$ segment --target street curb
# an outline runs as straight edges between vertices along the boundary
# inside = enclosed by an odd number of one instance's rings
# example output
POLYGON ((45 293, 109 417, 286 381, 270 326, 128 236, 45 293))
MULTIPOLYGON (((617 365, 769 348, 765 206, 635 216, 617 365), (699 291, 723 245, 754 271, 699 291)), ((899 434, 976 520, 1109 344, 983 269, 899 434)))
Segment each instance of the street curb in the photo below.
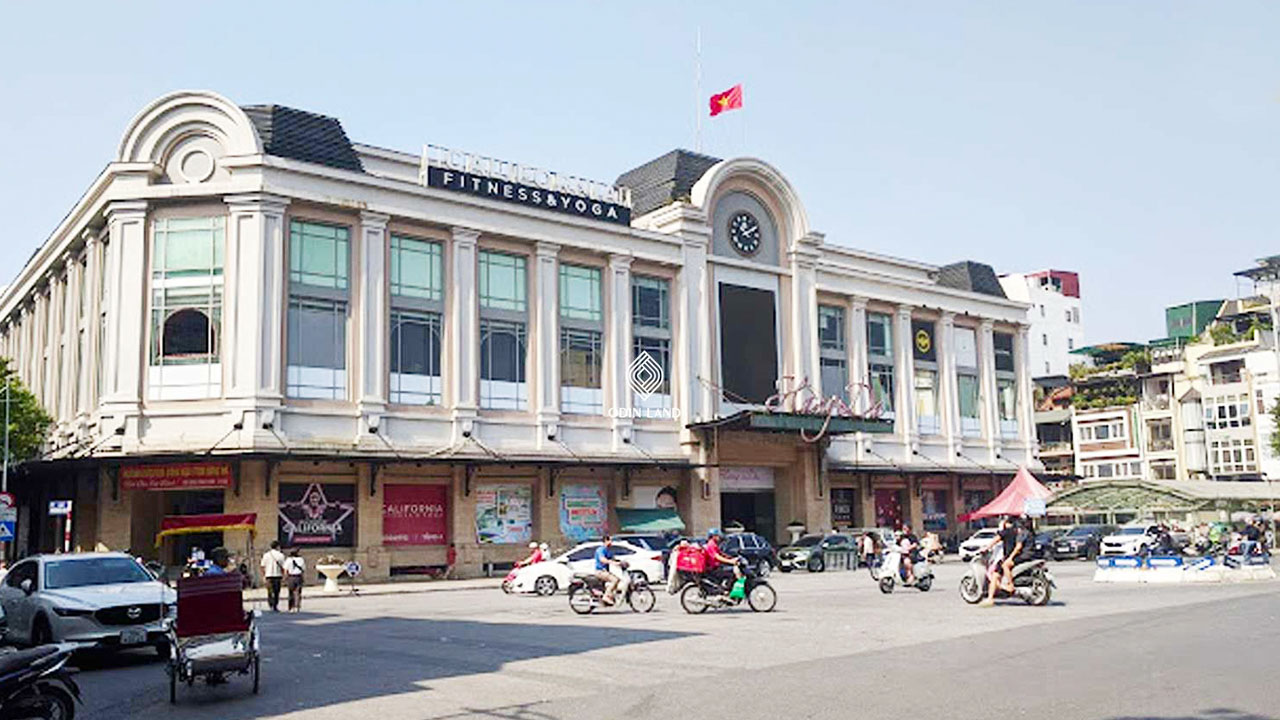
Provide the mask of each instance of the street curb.
MULTIPOLYGON (((305 587, 303 597, 304 601, 324 599, 344 599, 390 595, 427 594, 442 592, 457 592, 471 590, 487 590, 501 587, 501 581, 495 579, 492 584, 487 583, 482 585, 431 587, 406 587, 390 589, 384 589, 388 584, 376 584, 358 588, 358 592, 353 594, 344 588, 336 593, 325 593, 316 586, 314 592, 307 593, 305 587), (379 588, 368 592, 368 588, 379 588)), ((244 600, 250 602, 265 602, 267 598, 265 591, 255 589, 252 595, 246 593, 244 600)), ((281 597, 282 602, 286 599, 286 595, 282 590, 281 597)))

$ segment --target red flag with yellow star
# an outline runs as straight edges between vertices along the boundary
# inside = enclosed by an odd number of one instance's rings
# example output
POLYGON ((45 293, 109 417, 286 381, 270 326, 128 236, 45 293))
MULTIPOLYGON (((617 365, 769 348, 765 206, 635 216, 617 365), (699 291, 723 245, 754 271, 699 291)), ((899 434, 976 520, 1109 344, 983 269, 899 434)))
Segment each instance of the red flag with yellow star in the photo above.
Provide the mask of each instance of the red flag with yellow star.
POLYGON ((710 115, 713 117, 728 110, 739 109, 743 107, 743 95, 742 84, 737 84, 730 89, 721 93, 715 94, 710 97, 710 115))

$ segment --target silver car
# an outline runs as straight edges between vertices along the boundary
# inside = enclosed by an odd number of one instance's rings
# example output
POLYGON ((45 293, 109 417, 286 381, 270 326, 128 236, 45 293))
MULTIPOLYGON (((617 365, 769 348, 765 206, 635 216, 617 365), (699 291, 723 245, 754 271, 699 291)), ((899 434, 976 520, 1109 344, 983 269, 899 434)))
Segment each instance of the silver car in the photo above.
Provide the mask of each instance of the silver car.
POLYGON ((176 592, 160 582, 131 556, 121 553, 79 553, 31 556, 14 565, 0 585, 0 605, 8 622, 7 637, 9 641, 34 645, 56 642, 82 643, 105 649, 153 646, 164 656, 168 654, 164 620, 176 616, 176 592))

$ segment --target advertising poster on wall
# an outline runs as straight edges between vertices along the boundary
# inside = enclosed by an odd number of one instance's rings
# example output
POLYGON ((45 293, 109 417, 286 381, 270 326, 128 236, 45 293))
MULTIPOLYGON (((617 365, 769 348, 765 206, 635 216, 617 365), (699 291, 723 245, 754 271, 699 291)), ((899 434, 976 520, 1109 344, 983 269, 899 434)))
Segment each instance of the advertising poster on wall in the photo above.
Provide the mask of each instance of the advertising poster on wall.
POLYGON ((608 511, 606 506, 604 490, 600 485, 563 485, 560 497, 560 523, 562 535, 575 542, 580 542, 601 537, 608 530, 608 511))
POLYGON ((279 488, 278 511, 278 540, 287 547, 296 545, 354 547, 356 538, 356 505, 354 484, 306 483, 280 483, 279 488))
POLYGON ((876 522, 877 527, 883 527, 896 528, 900 526, 903 518, 901 495, 903 491, 895 489, 879 488, 874 491, 876 522))
POLYGON ((481 485, 476 488, 476 518, 477 540, 482 544, 528 543, 531 539, 532 519, 532 491, 529 485, 505 484, 501 485, 481 485))
POLYGON ((388 484, 383 487, 383 544, 391 546, 438 546, 447 544, 447 485, 388 484))
POLYGON ((944 490, 932 489, 925 489, 922 493, 923 526, 926 531, 935 532, 941 532, 947 530, 947 508, 948 492, 944 490))
POLYGON ((853 521, 855 495, 856 491, 852 488, 832 488, 830 492, 832 521, 833 526, 853 526, 853 521))

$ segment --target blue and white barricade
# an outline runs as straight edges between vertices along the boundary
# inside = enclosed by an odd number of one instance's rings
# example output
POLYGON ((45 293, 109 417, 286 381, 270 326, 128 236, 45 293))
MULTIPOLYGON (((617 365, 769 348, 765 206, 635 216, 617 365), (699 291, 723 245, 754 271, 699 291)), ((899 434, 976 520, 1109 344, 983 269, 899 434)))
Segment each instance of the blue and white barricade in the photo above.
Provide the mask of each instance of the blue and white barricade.
POLYGON ((1143 583, 1216 583, 1274 579, 1276 574, 1268 558, 1227 556, 1220 561, 1215 557, 1186 558, 1179 556, 1112 556, 1098 558, 1094 582, 1143 583))

